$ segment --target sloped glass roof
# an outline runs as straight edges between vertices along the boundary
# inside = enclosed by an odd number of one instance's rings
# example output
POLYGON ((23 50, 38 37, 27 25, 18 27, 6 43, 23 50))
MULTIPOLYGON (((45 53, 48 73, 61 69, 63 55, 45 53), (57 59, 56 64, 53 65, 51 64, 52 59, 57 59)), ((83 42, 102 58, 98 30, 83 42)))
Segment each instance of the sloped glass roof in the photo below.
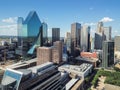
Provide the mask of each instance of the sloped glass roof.
POLYGON ((37 15, 35 11, 31 11, 28 15, 24 22, 24 24, 27 24, 35 13, 37 15))

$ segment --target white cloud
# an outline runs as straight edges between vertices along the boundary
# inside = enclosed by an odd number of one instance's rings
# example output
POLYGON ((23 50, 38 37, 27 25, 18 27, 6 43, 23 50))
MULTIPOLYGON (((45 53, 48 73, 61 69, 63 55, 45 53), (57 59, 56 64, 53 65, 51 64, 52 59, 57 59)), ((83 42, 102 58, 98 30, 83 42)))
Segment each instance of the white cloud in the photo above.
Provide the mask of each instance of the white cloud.
POLYGON ((3 19, 2 22, 9 23, 17 23, 17 17, 8 17, 10 18, 3 19))
POLYGON ((91 7, 88 9, 92 11, 92 10, 95 8, 91 7))
POLYGON ((103 18, 99 21, 106 22, 111 22, 115 20, 109 17, 105 17, 103 18))
POLYGON ((1 25, 0 28, 0 35, 9 35, 16 36, 17 34, 17 24, 13 24, 9 25, 1 25))
POLYGON ((95 26, 97 24, 92 22, 90 23, 85 23, 85 25, 91 26, 95 26))

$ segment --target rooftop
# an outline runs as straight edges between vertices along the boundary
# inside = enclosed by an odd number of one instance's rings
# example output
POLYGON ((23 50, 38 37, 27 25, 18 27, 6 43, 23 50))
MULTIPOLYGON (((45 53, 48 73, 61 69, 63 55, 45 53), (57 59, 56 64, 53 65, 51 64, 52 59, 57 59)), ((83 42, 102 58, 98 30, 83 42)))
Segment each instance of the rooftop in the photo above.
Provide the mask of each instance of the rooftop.
POLYGON ((84 72, 91 66, 93 65, 86 63, 81 64, 80 66, 74 65, 67 65, 67 64, 60 67, 62 67, 68 69, 77 71, 82 72, 84 72))
POLYGON ((89 61, 93 62, 97 62, 98 60, 98 58, 84 58, 79 56, 75 58, 78 60, 89 61))
POLYGON ((45 69, 53 65, 53 63, 52 62, 48 62, 41 65, 38 65, 27 69, 32 70, 33 73, 37 73, 37 72, 45 69))
POLYGON ((70 90, 71 89, 74 84, 75 86, 75 83, 80 79, 76 78, 78 79, 71 79, 66 85, 66 90, 70 90))
POLYGON ((44 47, 39 47, 39 49, 51 49, 53 47, 48 47, 42 46, 44 47))
POLYGON ((37 15, 35 11, 31 11, 28 15, 24 22, 25 24, 28 23, 35 13, 37 15))
POLYGON ((29 65, 29 64, 37 61, 37 58, 32 59, 27 61, 21 61, 17 63, 7 66, 6 68, 11 68, 12 69, 17 68, 22 66, 29 65))

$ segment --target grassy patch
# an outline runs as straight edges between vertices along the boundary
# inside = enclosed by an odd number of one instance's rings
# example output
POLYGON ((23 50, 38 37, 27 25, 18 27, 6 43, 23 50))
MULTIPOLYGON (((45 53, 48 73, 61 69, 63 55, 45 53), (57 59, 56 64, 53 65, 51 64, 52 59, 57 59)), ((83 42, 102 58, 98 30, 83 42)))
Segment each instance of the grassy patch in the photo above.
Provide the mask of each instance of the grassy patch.
POLYGON ((110 84, 111 84, 115 85, 120 86, 120 72, 113 72, 101 70, 98 70, 98 71, 93 80, 92 79, 92 84, 95 88, 96 86, 98 81, 98 77, 102 76, 106 76, 106 78, 105 83, 110 84))

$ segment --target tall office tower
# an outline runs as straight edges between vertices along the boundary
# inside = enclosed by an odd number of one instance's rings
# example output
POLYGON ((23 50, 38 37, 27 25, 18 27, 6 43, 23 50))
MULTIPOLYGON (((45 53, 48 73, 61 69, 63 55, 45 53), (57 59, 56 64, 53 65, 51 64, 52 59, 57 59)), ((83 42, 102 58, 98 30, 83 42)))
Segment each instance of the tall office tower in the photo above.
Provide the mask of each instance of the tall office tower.
POLYGON ((94 44, 94 49, 100 49, 101 51, 102 47, 102 43, 103 39, 102 37, 102 33, 95 33, 95 38, 94 42, 95 46, 94 44))
POLYGON ((71 49, 71 33, 69 32, 67 32, 65 36, 65 38, 64 43, 65 43, 67 47, 67 51, 69 51, 70 53, 71 49))
POLYGON ((115 42, 115 51, 120 51, 120 36, 115 36, 114 40, 115 42))
POLYGON ((80 48, 80 39, 81 35, 80 37, 81 33, 81 24, 77 23, 73 23, 72 25, 71 23, 71 54, 74 56, 76 56, 75 52, 76 48, 76 47, 80 48))
POLYGON ((106 38, 107 41, 111 40, 111 27, 103 27, 104 34, 106 38))
POLYGON ((22 27, 24 20, 22 17, 18 17, 18 19, 17 24, 18 22, 17 26, 18 32, 17 30, 18 38, 18 46, 22 45, 21 44, 21 40, 22 42, 21 38, 22 39, 20 35, 22 35, 22 27))
POLYGON ((103 41, 107 40, 107 41, 111 40, 111 27, 105 27, 103 26, 103 22, 98 22, 97 28, 97 32, 95 34, 95 43, 94 47, 95 45, 94 49, 100 49, 101 50, 102 49, 102 45, 103 41))
POLYGON ((106 41, 106 36, 104 35, 103 24, 102 22, 98 22, 97 28, 97 32, 95 34, 94 49, 100 49, 101 51, 102 47, 102 43, 105 39, 106 41))
POLYGON ((44 21, 42 24, 42 29, 43 37, 43 41, 41 41, 42 45, 42 46, 46 46, 48 42, 48 26, 44 21))
POLYGON ((28 55, 32 56, 33 54, 35 55, 36 53, 35 52, 36 46, 42 46, 43 42, 43 36, 44 28, 42 28, 42 24, 43 25, 39 19, 39 18, 36 12, 35 11, 31 11, 28 15, 26 19, 25 20, 24 22, 22 18, 18 18, 18 43, 21 43, 18 45, 18 49, 16 49, 16 54, 20 55, 24 57, 24 56, 28 55))
POLYGON ((39 65, 43 64, 47 62, 52 62, 52 48, 50 47, 39 47, 37 50, 37 57, 38 61, 37 59, 37 65, 39 65))
POLYGON ((91 49, 89 50, 94 51, 94 40, 95 40, 91 35, 90 40, 90 45, 91 43, 90 47, 91 49))
POLYGON ((83 27, 82 25, 81 34, 81 50, 87 52, 85 51, 90 51, 90 27, 86 25, 84 25, 83 27))
POLYGON ((61 41, 58 41, 54 42, 54 47, 52 49, 52 60, 54 63, 58 63, 58 65, 61 61, 62 63, 62 42, 61 41))
POLYGON ((52 45, 55 41, 59 41, 60 39, 60 28, 52 28, 52 45))
POLYGON ((103 31, 103 22, 98 22, 97 27, 97 33, 102 33, 103 31))
POLYGON ((114 42, 112 41, 104 41, 103 44, 103 56, 102 63, 102 67, 107 68, 113 65, 114 63, 114 42))

